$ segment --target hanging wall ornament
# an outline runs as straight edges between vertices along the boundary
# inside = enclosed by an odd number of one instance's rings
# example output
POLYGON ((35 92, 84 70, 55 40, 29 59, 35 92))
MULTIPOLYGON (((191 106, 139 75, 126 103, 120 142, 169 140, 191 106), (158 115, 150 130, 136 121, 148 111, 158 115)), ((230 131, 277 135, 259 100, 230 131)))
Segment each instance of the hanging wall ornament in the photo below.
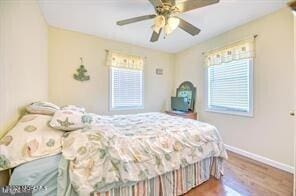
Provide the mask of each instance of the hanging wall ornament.
POLYGON ((87 73, 87 71, 83 64, 83 59, 84 58, 80 57, 81 64, 79 68, 77 69, 77 73, 73 75, 74 79, 80 81, 86 81, 90 80, 90 76, 85 74, 87 73))

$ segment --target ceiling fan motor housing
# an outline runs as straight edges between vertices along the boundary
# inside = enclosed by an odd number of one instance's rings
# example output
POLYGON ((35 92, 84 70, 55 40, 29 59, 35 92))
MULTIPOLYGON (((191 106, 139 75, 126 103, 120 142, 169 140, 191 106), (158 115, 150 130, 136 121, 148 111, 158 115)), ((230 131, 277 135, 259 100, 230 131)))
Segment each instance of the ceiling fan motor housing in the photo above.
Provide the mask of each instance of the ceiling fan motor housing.
POLYGON ((179 8, 169 3, 165 3, 162 5, 158 6, 155 8, 156 12, 158 15, 162 15, 166 17, 172 16, 176 16, 176 15, 180 14, 180 12, 179 8))

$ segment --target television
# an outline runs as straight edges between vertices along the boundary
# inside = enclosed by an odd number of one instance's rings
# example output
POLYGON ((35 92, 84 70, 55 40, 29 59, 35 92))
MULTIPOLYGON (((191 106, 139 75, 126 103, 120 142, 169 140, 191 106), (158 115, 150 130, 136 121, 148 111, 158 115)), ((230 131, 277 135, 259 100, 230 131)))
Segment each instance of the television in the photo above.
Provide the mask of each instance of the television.
POLYGON ((173 111, 177 111, 188 112, 189 110, 189 105, 187 99, 188 98, 182 97, 171 97, 171 107, 173 111))

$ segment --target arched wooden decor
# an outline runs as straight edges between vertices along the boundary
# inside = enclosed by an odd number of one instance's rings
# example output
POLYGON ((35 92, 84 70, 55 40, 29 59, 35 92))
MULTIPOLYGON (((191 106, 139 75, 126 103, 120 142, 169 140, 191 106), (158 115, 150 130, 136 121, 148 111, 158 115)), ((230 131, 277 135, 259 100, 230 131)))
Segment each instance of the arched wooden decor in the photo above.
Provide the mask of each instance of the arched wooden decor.
POLYGON ((293 1, 287 4, 292 8, 292 10, 296 11, 296 1, 293 1))
POLYGON ((194 110, 196 94, 196 88, 191 82, 187 81, 184 81, 177 89, 176 96, 179 97, 184 97, 186 98, 189 105, 189 110, 193 112, 194 110))

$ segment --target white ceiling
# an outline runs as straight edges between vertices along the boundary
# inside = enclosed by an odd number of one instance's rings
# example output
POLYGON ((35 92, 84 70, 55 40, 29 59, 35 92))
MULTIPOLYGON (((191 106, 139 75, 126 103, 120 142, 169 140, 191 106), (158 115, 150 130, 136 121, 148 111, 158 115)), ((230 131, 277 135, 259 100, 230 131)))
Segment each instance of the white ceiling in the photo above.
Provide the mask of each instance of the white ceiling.
POLYGON ((76 31, 99 36, 105 38, 124 42, 132 44, 160 50, 172 53, 176 53, 193 45, 203 41, 243 24, 281 8, 286 4, 287 0, 220 0, 220 3, 188 12, 181 15, 181 17, 196 26, 202 30, 200 34, 194 37, 179 29, 174 32, 165 39, 161 38, 157 43, 150 43, 150 39, 152 32, 151 28, 153 20, 145 21, 124 26, 117 26, 116 21, 132 17, 155 13, 154 10, 148 0, 39 0, 40 6, 49 25, 57 27, 76 31))

